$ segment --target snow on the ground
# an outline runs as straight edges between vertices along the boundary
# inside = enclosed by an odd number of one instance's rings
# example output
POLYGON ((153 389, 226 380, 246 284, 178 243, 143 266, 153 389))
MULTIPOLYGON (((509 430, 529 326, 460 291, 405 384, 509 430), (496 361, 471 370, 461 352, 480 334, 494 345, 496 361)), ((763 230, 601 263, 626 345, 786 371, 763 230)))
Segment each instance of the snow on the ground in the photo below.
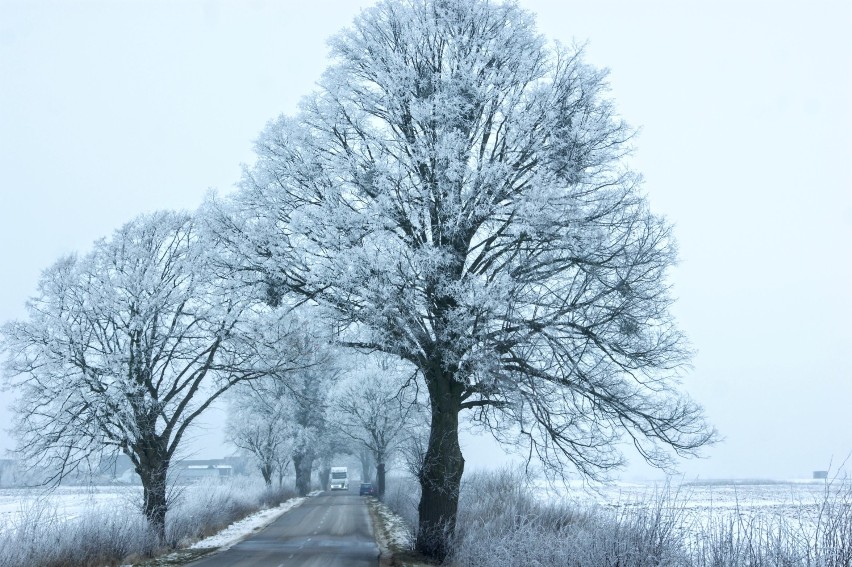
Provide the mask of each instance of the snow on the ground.
POLYGON ((793 509, 813 506, 825 498, 828 485, 823 481, 801 480, 778 481, 728 480, 693 482, 677 481, 617 482, 595 485, 572 482, 563 485, 541 481, 535 483, 536 493, 539 498, 546 501, 566 501, 577 504, 594 504, 612 507, 645 506, 661 497, 669 504, 680 508, 719 512, 727 510, 735 511, 764 509, 770 510, 782 507, 793 509))
POLYGON ((413 547, 413 534, 401 517, 393 513, 385 504, 378 502, 377 507, 378 512, 386 528, 390 546, 406 549, 413 547))
POLYGON ((614 511, 629 511, 633 509, 656 509, 677 519, 677 523, 694 536, 728 525, 733 521, 735 525, 789 526, 803 534, 814 534, 826 503, 847 501, 850 488, 849 481, 841 479, 830 481, 805 479, 775 480, 734 479, 728 480, 686 481, 673 479, 669 481, 619 482, 597 485, 585 485, 577 483, 566 483, 563 487, 542 481, 535 484, 537 498, 547 502, 561 502, 576 506, 600 507, 614 511))
POLYGON ((0 533, 17 525, 22 518, 35 514, 44 515, 63 521, 70 520, 82 515, 94 508, 101 507, 135 509, 137 501, 141 501, 141 487, 135 486, 61 486, 50 489, 44 488, 0 488, 0 533))
POLYGON ((189 549, 214 548, 228 548, 252 533, 266 526, 288 511, 302 504, 307 499, 304 497, 290 499, 275 508, 262 510, 232 524, 220 532, 193 544, 189 549))

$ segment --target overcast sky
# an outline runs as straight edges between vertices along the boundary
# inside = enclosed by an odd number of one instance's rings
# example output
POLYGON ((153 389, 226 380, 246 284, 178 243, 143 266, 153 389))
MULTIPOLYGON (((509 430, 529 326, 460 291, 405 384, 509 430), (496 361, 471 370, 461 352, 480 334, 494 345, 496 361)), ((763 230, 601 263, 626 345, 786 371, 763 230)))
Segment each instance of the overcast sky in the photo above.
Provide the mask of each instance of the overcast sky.
MULTIPOLYGON (((642 129, 631 164, 644 174, 651 207, 675 223, 682 263, 671 274, 678 320, 699 353, 682 387, 701 403, 725 439, 704 460, 684 462, 681 470, 689 477, 802 477, 845 459, 852 449, 852 369, 852 34, 852 4, 848 0, 691 2, 526 0, 519 3, 538 14, 540 31, 553 40, 587 42, 587 61, 610 69, 611 95, 625 120, 642 129)), ((252 161, 251 142, 270 118, 293 111, 326 66, 326 38, 351 22, 354 15, 372 2, 347 0, 207 2, 56 1, 0 1, 0 321, 25 316, 24 301, 34 293, 40 272, 63 254, 88 251, 91 243, 140 213, 167 208, 195 210, 210 187, 227 194, 240 174, 239 163, 252 161)), ((482 464, 487 453, 468 437, 465 450, 470 467, 482 464)), ((215 434, 208 436, 207 453, 224 454, 215 434)), ((9 428, 9 413, 0 408, 0 428, 9 428)), ((625 475, 644 475, 644 468, 633 464, 625 475)), ((0 405, 6 406, 12 395, 0 392, 0 405)), ((3 432, 0 451, 12 446, 3 432)))

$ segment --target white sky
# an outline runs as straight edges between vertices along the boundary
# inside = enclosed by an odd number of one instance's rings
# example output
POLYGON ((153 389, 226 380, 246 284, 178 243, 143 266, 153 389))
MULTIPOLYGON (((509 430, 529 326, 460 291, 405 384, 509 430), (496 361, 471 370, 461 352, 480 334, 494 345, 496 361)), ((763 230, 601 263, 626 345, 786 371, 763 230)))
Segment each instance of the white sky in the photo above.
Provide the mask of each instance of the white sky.
MULTIPOLYGON (((845 1, 610 1, 526 0, 519 3, 538 13, 540 30, 553 40, 588 42, 587 61, 611 69, 612 95, 624 118, 642 129, 632 164, 644 174, 652 208, 674 221, 683 262, 672 274, 677 318, 699 352, 683 387, 700 402, 727 440, 708 451, 708 459, 683 463, 685 475, 707 477, 800 477, 843 460, 852 450, 852 374, 847 358, 852 352, 852 26, 852 3, 845 1)), ((211 186, 227 193, 239 176, 239 163, 252 161, 251 142, 269 118, 292 112, 325 67, 325 38, 349 23, 366 1, 340 0, 215 2, 45 1, 0 1, 0 321, 23 317, 26 298, 34 293, 40 272, 64 253, 82 251, 140 212, 166 208, 195 209, 211 186)), ((466 453, 471 468, 486 462, 478 440, 468 438, 466 453)), ((0 428, 9 427, 9 415, 0 408, 0 428)), ((628 469, 627 476, 646 472, 638 465, 628 469)), ((0 406, 8 405, 10 393, 0 393, 0 406)), ((0 450, 12 447, 2 432, 0 450)))

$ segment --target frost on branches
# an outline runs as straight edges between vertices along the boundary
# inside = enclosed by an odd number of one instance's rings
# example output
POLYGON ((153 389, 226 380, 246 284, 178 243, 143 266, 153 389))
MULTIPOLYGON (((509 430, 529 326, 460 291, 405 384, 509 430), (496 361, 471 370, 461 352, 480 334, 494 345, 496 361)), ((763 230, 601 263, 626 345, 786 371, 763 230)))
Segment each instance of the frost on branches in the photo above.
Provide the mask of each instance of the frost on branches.
POLYGON ((257 463, 267 484, 271 484, 272 474, 277 472, 280 486, 287 466, 292 461, 295 472, 295 489, 301 497, 311 492, 311 474, 316 460, 328 467, 327 462, 342 449, 336 430, 328 421, 328 395, 333 389, 340 373, 335 351, 327 328, 323 328, 322 318, 301 308, 289 311, 288 321, 299 334, 289 341, 298 346, 299 366, 284 373, 268 374, 236 386, 229 399, 229 416, 227 434, 231 443, 249 453, 257 463))
POLYGON ((338 387, 334 398, 335 420, 342 434, 355 442, 361 450, 367 450, 376 470, 377 496, 382 499, 385 492, 385 475, 387 466, 396 454, 411 444, 419 432, 418 426, 424 422, 423 408, 416 398, 416 390, 409 387, 417 375, 411 372, 410 366, 397 358, 385 354, 361 355, 351 354, 347 361, 348 374, 344 382, 338 387))
POLYGON ((287 426, 291 412, 282 399, 265 397, 263 390, 254 389, 251 384, 236 386, 228 398, 229 411, 226 427, 226 437, 229 442, 244 452, 258 468, 267 486, 272 487, 273 476, 277 476, 279 487, 283 486, 283 478, 290 463, 291 455, 290 436, 287 426))
POLYGON ((584 63, 581 51, 552 46, 536 33, 532 16, 514 4, 468 0, 409 0, 383 3, 363 13, 331 43, 334 62, 298 115, 273 120, 257 140, 257 163, 246 172, 226 238, 273 290, 296 294, 337 310, 344 343, 397 355, 418 367, 431 399, 431 432, 422 470, 418 549, 441 559, 454 524, 464 462, 458 443, 459 413, 467 409, 503 442, 520 446, 559 474, 571 468, 598 477, 624 462, 617 443, 626 436, 650 463, 666 467, 674 454, 688 455, 714 438, 699 407, 676 389, 679 371, 689 360, 688 346, 671 318, 666 272, 676 259, 669 224, 650 212, 636 175, 625 167, 632 131, 617 117, 606 93, 605 73, 584 63))
POLYGON ((253 308, 251 298, 230 288, 227 280, 214 276, 193 217, 175 213, 160 213, 138 218, 117 231, 110 239, 99 240, 87 256, 63 258, 43 273, 36 296, 28 304, 28 319, 3 326, 1 350, 5 352, 4 381, 19 393, 15 429, 19 451, 32 465, 53 473, 56 481, 75 471, 98 465, 102 460, 121 452, 129 457, 142 481, 144 497, 143 510, 152 528, 163 540, 167 506, 166 488, 168 467, 190 425, 211 403, 237 382, 295 367, 297 351, 285 348, 284 336, 271 332, 274 315, 253 308))

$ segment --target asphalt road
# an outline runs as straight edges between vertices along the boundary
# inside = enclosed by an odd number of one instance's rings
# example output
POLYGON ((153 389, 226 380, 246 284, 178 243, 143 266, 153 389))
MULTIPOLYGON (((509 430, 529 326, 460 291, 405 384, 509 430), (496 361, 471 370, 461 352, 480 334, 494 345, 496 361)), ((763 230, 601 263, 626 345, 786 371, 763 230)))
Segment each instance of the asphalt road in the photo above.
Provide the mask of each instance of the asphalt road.
POLYGON ((334 566, 359 567, 364 566, 377 567, 379 552, 374 536, 365 499, 352 492, 334 491, 307 499, 303 504, 287 512, 263 530, 223 552, 189 564, 192 567, 291 567, 301 566, 330 567, 334 566))

